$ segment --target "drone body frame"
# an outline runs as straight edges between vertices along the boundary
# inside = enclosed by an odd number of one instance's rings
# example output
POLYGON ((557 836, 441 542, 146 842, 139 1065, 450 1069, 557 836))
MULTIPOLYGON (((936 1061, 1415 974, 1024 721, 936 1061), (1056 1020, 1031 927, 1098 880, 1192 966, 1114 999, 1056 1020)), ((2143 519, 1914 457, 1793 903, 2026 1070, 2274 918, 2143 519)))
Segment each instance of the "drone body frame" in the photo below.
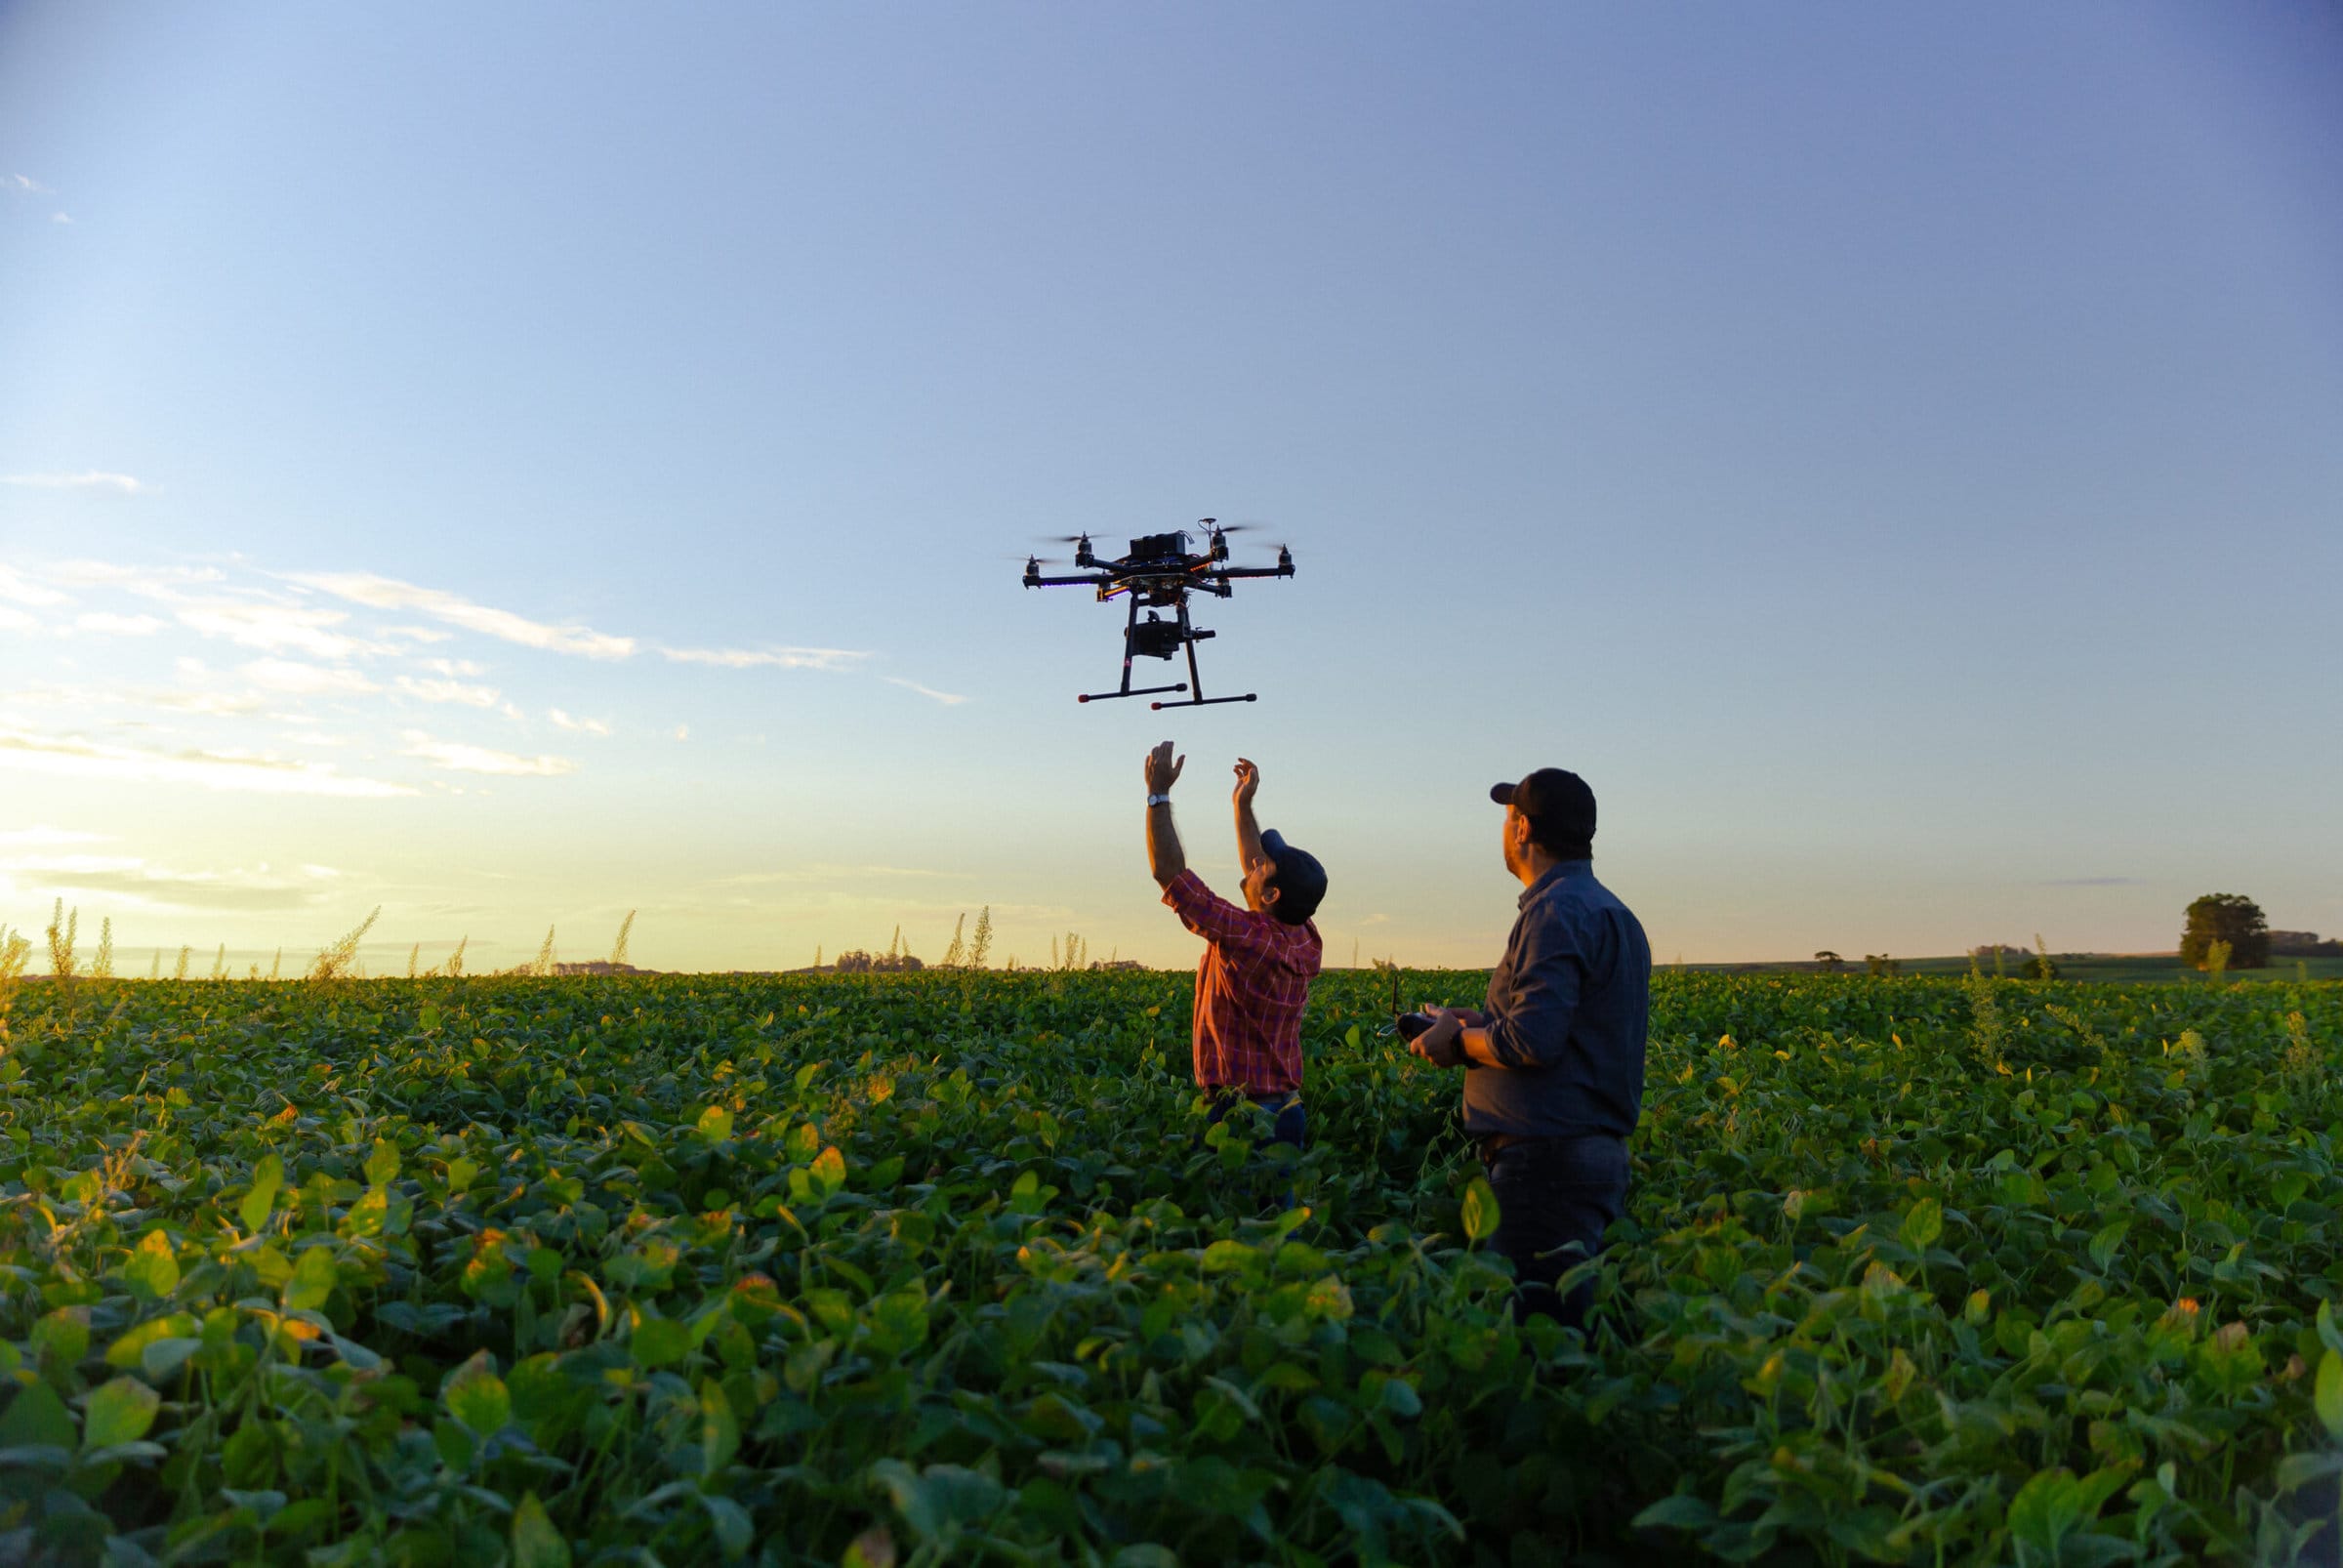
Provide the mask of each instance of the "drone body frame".
POLYGON ((1038 557, 1027 558, 1023 587, 1092 586, 1100 602, 1129 598, 1120 686, 1117 690, 1077 695, 1081 703, 1172 692, 1190 693, 1183 700, 1151 702, 1154 710, 1257 700, 1257 693, 1211 698, 1205 695, 1194 645, 1217 634, 1193 625, 1186 600, 1192 592, 1229 598, 1236 579, 1292 577, 1295 571, 1290 551, 1281 545, 1275 567, 1228 566, 1227 529, 1209 516, 1197 524, 1208 532, 1205 551, 1191 553, 1187 529, 1130 539, 1128 555, 1108 561, 1096 557, 1087 533, 1074 538, 1078 575, 1045 576, 1038 557), (1141 655, 1169 660, 1184 649, 1190 681, 1135 689, 1131 684, 1133 659, 1141 655), (1167 621, 1157 612, 1169 608, 1175 617, 1167 621), (1138 618, 1143 606, 1148 612, 1145 622, 1138 618))

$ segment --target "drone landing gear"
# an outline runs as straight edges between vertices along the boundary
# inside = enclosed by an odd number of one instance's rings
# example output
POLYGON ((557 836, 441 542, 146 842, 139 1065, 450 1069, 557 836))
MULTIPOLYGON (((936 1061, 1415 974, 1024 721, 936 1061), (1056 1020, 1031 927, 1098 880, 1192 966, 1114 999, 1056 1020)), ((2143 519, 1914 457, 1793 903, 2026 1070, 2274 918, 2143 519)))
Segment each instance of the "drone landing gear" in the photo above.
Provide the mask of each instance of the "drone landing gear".
POLYGON ((1257 701, 1257 694, 1215 698, 1205 698, 1194 644, 1216 634, 1191 626, 1184 598, 1177 602, 1175 623, 1159 621, 1152 611, 1146 624, 1138 622, 1139 595, 1131 594, 1128 612, 1121 684, 1116 691, 1077 695, 1080 703, 1168 692, 1195 692, 1194 696, 1182 701, 1160 701, 1149 704, 1152 710, 1257 701), (1190 675, 1189 681, 1151 687, 1131 687, 1132 659, 1139 654, 1170 659, 1174 647, 1184 647, 1190 675))
POLYGON ((1242 702, 1253 702, 1257 700, 1257 694, 1250 693, 1239 696, 1231 696, 1216 698, 1198 697, 1182 701, 1170 702, 1160 701, 1149 704, 1152 710, 1242 702))
MULTIPOLYGON (((1177 684, 1078 695, 1077 700, 1080 704, 1096 700, 1107 700, 1171 691, 1183 691, 1188 689, 1185 681, 1177 684)), ((1159 708, 1167 705, 1161 703, 1151 705, 1159 708)))
POLYGON ((1256 700, 1256 694, 1218 698, 1205 698, 1195 651, 1195 641, 1213 636, 1213 632, 1194 629, 1190 626, 1184 598, 1178 607, 1178 627, 1185 646, 1190 678, 1195 695, 1187 700, 1174 702, 1155 702, 1150 705, 1152 710, 1178 707, 1213 705, 1239 701, 1250 702, 1256 700))

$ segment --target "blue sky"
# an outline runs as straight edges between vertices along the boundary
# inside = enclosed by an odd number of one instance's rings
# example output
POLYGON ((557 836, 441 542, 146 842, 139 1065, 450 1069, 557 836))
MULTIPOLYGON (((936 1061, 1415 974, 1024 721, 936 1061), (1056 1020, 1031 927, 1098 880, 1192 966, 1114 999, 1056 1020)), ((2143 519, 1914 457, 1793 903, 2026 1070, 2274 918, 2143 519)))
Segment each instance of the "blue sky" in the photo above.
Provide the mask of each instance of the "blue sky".
POLYGON ((378 964, 470 940, 473 966, 602 952, 631 907, 637 963, 779 968, 904 931, 933 958, 960 911, 994 906, 1003 957, 1045 958, 1052 931, 1166 965, 1193 955, 1144 875, 1138 759, 1167 735, 1191 755, 1180 815, 1200 868, 1234 888, 1224 779, 1239 752, 1264 765, 1263 815, 1329 863, 1329 955, 1486 964, 1513 913, 1485 785, 1549 763, 1579 768, 1603 802, 1597 860, 1666 960, 1937 951, 2043 934, 2054 948, 2167 948, 2196 893, 2246 891, 2282 927, 2343 929, 2334 590, 2343 561, 2343 20, 2306 5, 1915 8, 1569 7, 179 8, 18 3, 0 29, 0 919, 37 928, 61 894, 124 947, 308 953, 380 903, 378 964), (1183 716, 1071 702, 1114 676, 1115 611, 1015 585, 1035 534, 1157 532, 1202 516, 1265 520, 1301 569, 1207 611, 1206 680, 1263 700, 1183 716))

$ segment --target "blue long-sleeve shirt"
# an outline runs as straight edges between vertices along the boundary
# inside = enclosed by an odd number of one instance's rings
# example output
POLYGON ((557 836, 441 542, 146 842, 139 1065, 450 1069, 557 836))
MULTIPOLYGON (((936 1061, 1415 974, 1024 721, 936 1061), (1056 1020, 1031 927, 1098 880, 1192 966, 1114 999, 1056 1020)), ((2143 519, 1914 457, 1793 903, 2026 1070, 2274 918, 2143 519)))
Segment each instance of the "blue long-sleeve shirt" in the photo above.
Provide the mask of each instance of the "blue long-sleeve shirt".
POLYGON ((1636 917, 1597 880, 1587 859, 1555 864, 1524 890, 1503 959, 1492 975, 1485 1008, 1491 1051, 1504 1066, 1467 1063, 1462 1115, 1467 1133, 1529 1136, 1629 1135, 1639 1117, 1649 1015, 1650 949, 1636 917))

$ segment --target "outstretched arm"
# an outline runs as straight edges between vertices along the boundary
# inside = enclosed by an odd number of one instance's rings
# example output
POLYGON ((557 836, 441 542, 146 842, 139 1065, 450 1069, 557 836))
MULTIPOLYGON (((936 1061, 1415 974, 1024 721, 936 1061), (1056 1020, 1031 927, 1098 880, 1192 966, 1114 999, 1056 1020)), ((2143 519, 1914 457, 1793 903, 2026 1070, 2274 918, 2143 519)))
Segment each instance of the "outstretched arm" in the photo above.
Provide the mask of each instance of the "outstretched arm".
POLYGON ((1241 866, 1250 866, 1264 854, 1253 802, 1259 784, 1259 769, 1249 759, 1239 758, 1235 765, 1236 784, 1233 796, 1235 827, 1241 866))
MULTIPOLYGON (((1167 887, 1186 871, 1186 862, 1168 803, 1148 806, 1146 813, 1146 838, 1151 874, 1160 887, 1167 887)), ((1144 768, 1148 796, 1168 795, 1184 765, 1184 756, 1174 760, 1172 741, 1165 741, 1149 752, 1144 768)))

